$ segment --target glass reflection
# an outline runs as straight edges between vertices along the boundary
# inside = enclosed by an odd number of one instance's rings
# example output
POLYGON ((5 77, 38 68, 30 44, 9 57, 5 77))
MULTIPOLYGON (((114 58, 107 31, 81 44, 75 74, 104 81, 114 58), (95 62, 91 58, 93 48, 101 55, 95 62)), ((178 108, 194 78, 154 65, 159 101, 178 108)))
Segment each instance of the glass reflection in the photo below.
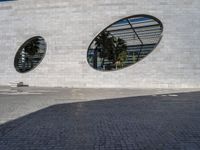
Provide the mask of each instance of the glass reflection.
POLYGON ((151 16, 145 15, 136 15, 138 16, 127 17, 129 18, 122 19, 114 23, 105 29, 93 40, 88 49, 87 59, 89 64, 95 69, 104 71, 111 70, 115 70, 123 68, 134 64, 142 59, 152 51, 156 47, 160 40, 162 36, 163 26, 161 22, 156 18, 151 16))
POLYGON ((40 63, 44 56, 46 52, 46 43, 44 39, 42 37, 38 36, 30 39, 23 44, 18 51, 15 57, 15 61, 14 63, 15 67, 18 72, 23 73, 27 72, 33 69, 40 63))

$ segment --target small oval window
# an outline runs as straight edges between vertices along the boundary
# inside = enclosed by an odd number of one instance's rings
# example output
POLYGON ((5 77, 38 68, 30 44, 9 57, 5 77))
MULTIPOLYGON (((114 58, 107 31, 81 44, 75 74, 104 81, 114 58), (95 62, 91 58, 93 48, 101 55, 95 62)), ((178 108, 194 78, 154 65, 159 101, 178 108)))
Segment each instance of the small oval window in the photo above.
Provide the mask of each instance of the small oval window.
POLYGON ((46 48, 47 46, 45 41, 44 38, 40 37, 39 35, 28 40, 21 46, 17 52, 15 57, 14 64, 15 68, 18 72, 23 73, 27 72, 33 69, 37 66, 39 65, 39 64, 42 60, 43 59, 46 52, 46 48))
POLYGON ((142 59, 148 55, 157 45, 162 38, 163 26, 160 20, 152 16, 146 15, 136 15, 134 16, 128 17, 120 20, 112 24, 105 29, 97 35, 90 45, 88 49, 87 56, 87 60, 90 66, 97 70, 108 71, 117 70, 134 64, 142 59))

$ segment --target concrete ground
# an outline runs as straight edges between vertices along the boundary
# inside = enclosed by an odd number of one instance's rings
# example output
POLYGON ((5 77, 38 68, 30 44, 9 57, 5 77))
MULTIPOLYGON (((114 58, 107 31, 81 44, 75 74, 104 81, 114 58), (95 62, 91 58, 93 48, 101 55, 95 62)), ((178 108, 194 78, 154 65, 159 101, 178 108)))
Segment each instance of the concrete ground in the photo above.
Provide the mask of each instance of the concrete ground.
POLYGON ((200 150, 200 89, 80 89, 58 88, 42 88, 26 87, 22 88, 0 87, 0 150, 63 150, 67 149, 72 150, 174 150, 200 150))

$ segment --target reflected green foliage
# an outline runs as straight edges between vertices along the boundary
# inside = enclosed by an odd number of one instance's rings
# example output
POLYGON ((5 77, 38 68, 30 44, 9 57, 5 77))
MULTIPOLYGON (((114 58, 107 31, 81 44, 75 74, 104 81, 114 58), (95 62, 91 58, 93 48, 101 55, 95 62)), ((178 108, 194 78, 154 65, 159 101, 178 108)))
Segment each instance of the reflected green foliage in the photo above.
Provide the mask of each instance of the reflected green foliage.
POLYGON ((95 40, 96 50, 98 54, 99 52, 99 56, 101 59, 101 66, 102 68, 105 64, 105 59, 111 62, 110 67, 113 66, 115 66, 115 68, 123 66, 123 62, 126 60, 127 56, 127 48, 126 44, 124 40, 116 37, 110 36, 112 35, 108 32, 105 31, 101 33, 95 40))
POLYGON ((133 64, 137 62, 137 58, 135 54, 133 52, 132 58, 133 64))

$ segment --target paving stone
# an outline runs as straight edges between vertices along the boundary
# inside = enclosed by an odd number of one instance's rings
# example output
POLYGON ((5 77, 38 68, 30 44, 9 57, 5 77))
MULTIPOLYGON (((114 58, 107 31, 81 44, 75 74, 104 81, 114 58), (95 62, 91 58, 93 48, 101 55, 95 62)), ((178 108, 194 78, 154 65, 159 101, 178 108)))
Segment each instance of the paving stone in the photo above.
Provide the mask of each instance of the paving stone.
POLYGON ((190 93, 178 93, 176 97, 158 95, 156 96, 143 96, 123 98, 116 98, 98 101, 82 102, 58 104, 42 109, 25 116, 0 125, 0 150, 61 150, 65 149, 76 150, 196 150, 200 149, 200 92, 192 92, 190 93))

